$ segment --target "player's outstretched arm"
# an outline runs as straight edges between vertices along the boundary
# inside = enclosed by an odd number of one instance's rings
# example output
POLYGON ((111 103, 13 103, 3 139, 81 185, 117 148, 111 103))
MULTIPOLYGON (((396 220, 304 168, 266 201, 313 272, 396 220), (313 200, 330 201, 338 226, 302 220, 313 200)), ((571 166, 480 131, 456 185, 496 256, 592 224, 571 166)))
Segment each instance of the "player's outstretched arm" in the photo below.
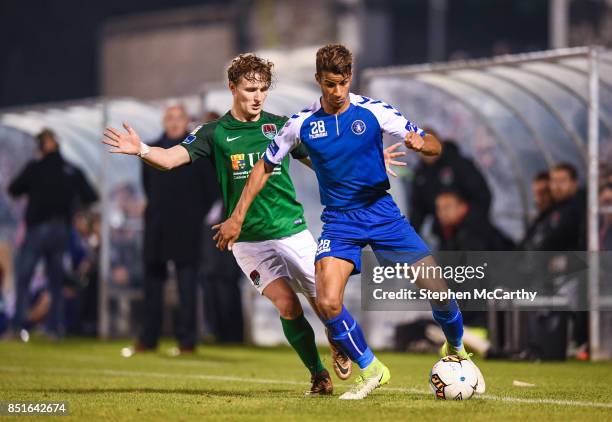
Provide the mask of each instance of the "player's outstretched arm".
POLYGON ((266 163, 264 159, 260 159, 255 165, 249 176, 236 207, 229 218, 223 222, 212 227, 213 229, 218 231, 212 238, 217 241, 216 245, 221 251, 227 247, 230 251, 233 245, 240 236, 241 228, 249 208, 259 192, 263 189, 271 174, 274 168, 271 164, 266 163))
POLYGON ((427 134, 423 137, 415 132, 408 132, 406 135, 404 140, 406 147, 413 150, 421 153, 425 155, 434 156, 440 154, 442 150, 442 146, 439 140, 434 136, 430 134, 427 134))
POLYGON ((126 122, 123 122, 124 131, 111 127, 107 127, 104 133, 103 143, 111 147, 109 152, 130 155, 138 155, 148 164, 160 170, 169 170, 189 163, 191 160, 186 149, 180 145, 175 146, 167 149, 158 147, 150 147, 143 143, 135 130, 126 122))

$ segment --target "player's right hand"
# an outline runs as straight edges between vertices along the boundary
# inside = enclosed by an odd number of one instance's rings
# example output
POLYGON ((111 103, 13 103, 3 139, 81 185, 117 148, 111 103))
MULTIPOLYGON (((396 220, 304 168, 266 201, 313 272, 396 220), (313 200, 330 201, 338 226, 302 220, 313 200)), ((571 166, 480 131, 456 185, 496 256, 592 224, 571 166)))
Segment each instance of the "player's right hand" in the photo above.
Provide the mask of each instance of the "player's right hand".
POLYGON ((132 155, 136 155, 140 152, 141 142, 139 136, 127 122, 123 122, 123 126, 126 132, 121 131, 112 127, 107 127, 104 133, 104 138, 101 142, 113 148, 108 151, 111 153, 118 153, 132 155))
POLYGON ((414 132, 408 132, 405 137, 404 142, 407 148, 411 149, 417 152, 421 152, 425 143, 424 139, 418 133, 414 132))
POLYGON ((226 249, 226 248, 231 251, 234 244, 240 235, 242 225, 235 217, 231 216, 226 220, 219 224, 212 226, 212 230, 218 230, 216 234, 212 237, 216 242, 216 247, 222 251, 226 249))

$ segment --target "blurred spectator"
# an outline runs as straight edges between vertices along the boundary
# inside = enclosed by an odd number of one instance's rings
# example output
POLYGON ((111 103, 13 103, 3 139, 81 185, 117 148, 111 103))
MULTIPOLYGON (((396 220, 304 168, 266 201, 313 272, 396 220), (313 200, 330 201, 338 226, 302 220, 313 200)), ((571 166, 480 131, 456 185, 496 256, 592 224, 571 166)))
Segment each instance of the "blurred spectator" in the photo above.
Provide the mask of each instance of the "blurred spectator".
POLYGON ((97 288, 98 266, 98 252, 90 242, 94 216, 85 212, 78 212, 74 218, 70 241, 70 254, 69 267, 65 278, 64 295, 66 307, 65 314, 66 331, 70 334, 83 335, 92 335, 96 333, 97 310, 97 292, 91 291, 97 288), (92 294, 96 302, 92 301, 92 294))
POLYGON ((527 231, 526 236, 521 245, 528 250, 553 251, 576 251, 585 250, 586 242, 586 195, 584 190, 579 187, 577 172, 573 164, 563 163, 552 167, 548 173, 541 173, 537 175, 532 184, 533 193, 538 215, 527 231))
MULTIPOLYGON (((34 276, 31 284, 29 290, 27 308, 22 324, 23 329, 20 335, 22 341, 26 342, 30 339, 29 332, 44 324, 47 319, 51 317, 50 312, 51 311, 52 299, 49 288, 47 288, 48 282, 43 273, 37 272, 34 276)), ((62 323, 65 322, 64 316, 66 315, 62 314, 62 323)), ((62 289, 62 297, 63 295, 63 287, 62 289)))
POLYGON ((242 273, 231 252, 218 250, 212 240, 214 233, 210 226, 223 220, 213 220, 207 219, 204 231, 205 240, 203 247, 203 278, 204 314, 206 325, 216 343, 242 343, 244 339, 244 330, 241 293, 239 283, 242 277, 242 273))
MULTIPOLYGON (((173 261, 177 281, 180 305, 176 327, 176 335, 181 353, 192 352, 196 345, 196 308, 198 265, 201 255, 201 240, 203 219, 212 201, 209 192, 209 187, 217 184, 205 182, 210 179, 204 159, 169 172, 163 172, 143 164, 142 170, 144 191, 148 201, 145 213, 144 252, 144 263, 145 267, 143 328, 136 346, 137 351, 156 348, 160 335, 163 311, 163 288, 168 275, 168 262, 173 261)), ((165 133, 152 145, 164 148, 169 148, 178 144, 187 136, 188 116, 184 108, 179 106, 172 106, 166 110, 163 122, 165 133)))
MULTIPOLYGON (((214 234, 211 226, 220 222, 225 214, 220 191, 217 183, 211 183, 210 188, 211 198, 214 198, 214 203, 207 214, 204 229, 202 277, 204 296, 204 311, 205 323, 217 343, 242 343, 244 339, 244 333, 241 294, 239 284, 242 273, 231 253, 217 249, 212 238, 214 234)), ((214 112, 208 112, 203 117, 203 123, 219 119, 220 115, 214 112)), ((209 174, 207 180, 216 181, 216 177, 213 166, 206 160, 198 160, 206 162, 209 174)))
POLYGON ((537 174, 532 181, 532 192, 537 212, 536 218, 530 224, 523 239, 519 245, 519 250, 541 250, 541 243, 543 240, 548 221, 548 217, 554 204, 550 188, 550 174, 546 171, 537 174))
POLYGON ((579 187, 577 171, 573 165, 566 163, 562 163, 551 168, 549 172, 550 180, 550 191, 554 204, 550 212, 538 250, 551 251, 576 251, 585 250, 586 242, 586 195, 584 190, 579 187))
MULTIPOLYGON (((470 204, 457 191, 443 190, 436 198, 436 217, 440 224, 441 238, 439 249, 445 251, 495 251, 512 250, 514 246, 511 240, 489 222, 488 218, 480 216, 476 213, 470 213, 470 204)), ((482 300, 472 300, 468 301, 459 301, 466 327, 479 327, 483 329, 487 326, 486 301, 482 300)), ((480 337, 481 349, 486 350, 489 345, 485 339, 487 334, 485 330, 465 330, 470 336, 466 338, 466 342, 475 342, 480 337)), ((475 280, 470 284, 469 289, 486 287, 485 283, 475 280)), ((458 290, 464 290, 468 286, 455 284, 454 287, 458 290)))
MULTIPOLYGON (((550 178, 548 170, 539 173, 533 178, 531 186, 533 199, 537 214, 534 220, 530 222, 524 237, 517 246, 517 250, 533 251, 542 250, 542 243, 548 228, 551 213, 554 203, 550 188, 550 178)), ((557 315, 549 312, 523 312, 521 321, 523 333, 522 343, 516 355, 521 358, 540 359, 544 348, 541 340, 549 334, 544 327, 550 326, 545 322, 556 321, 557 315)), ((498 320, 510 320, 510 313, 498 312, 498 320)), ((501 350, 503 342, 500 335, 498 346, 501 350)), ((525 277, 529 277, 528 271, 525 277)))
MULTIPOLYGON (((470 212, 470 206, 466 199, 462 197, 460 193, 450 190, 443 190, 436 198, 436 217, 440 223, 441 239, 439 250, 446 251, 501 251, 512 250, 514 246, 511 240, 498 229, 486 218, 470 212)), ((484 327, 484 317, 481 322, 484 327)))
MULTIPOLYGON (((586 195, 584 189, 580 189, 577 171, 575 167, 568 163, 562 163, 554 166, 549 170, 550 182, 550 191, 554 204, 548 216, 539 250, 548 251, 584 251, 586 247, 586 195)), ((574 322, 572 332, 574 341, 578 347, 576 357, 582 360, 588 360, 588 313, 583 311, 576 311, 571 314, 574 322)), ((583 280, 576 279, 574 283, 576 288, 568 290, 566 294, 575 302, 586 302, 586 295, 583 280)), ((565 288, 571 288, 572 284, 566 281, 565 288)))
MULTIPOLYGON (((410 221, 416 231, 420 232, 426 219, 429 215, 434 218, 433 232, 441 241, 442 235, 438 219, 435 218, 436 210, 436 197, 444 190, 454 190, 467 201, 469 214, 471 219, 488 218, 491 201, 491 193, 484 178, 472 161, 461 155, 457 146, 454 141, 444 141, 442 154, 438 156, 420 156, 421 160, 415 171, 414 179, 412 183, 409 207, 410 211, 410 221)), ((425 131, 435 133, 430 128, 425 131)))
POLYGON ((600 190, 599 197, 602 214, 600 224, 600 236, 599 238, 600 250, 604 250, 608 251, 612 250, 612 180, 603 185, 600 190))
POLYGON ((500 251, 513 249, 512 241, 491 224, 489 220, 475 213, 470 213, 470 204, 459 192, 451 190, 443 190, 436 198, 436 217, 440 225, 441 237, 440 250, 468 251, 500 251))
POLYGON ((144 205, 144 201, 134 185, 130 183, 123 183, 115 188, 110 195, 112 207, 110 212, 111 240, 111 268, 110 279, 114 286, 121 287, 142 287, 144 276, 142 257, 142 220, 144 205))
POLYGON ((81 260, 78 265, 75 265, 76 275, 79 281, 78 308, 78 326, 77 330, 80 335, 95 336, 97 332, 98 312, 98 289, 99 267, 100 227, 100 215, 96 213, 86 213, 79 215, 75 223, 75 227, 80 244, 85 252, 84 256, 86 260, 81 260))
POLYGON ((63 299, 62 295, 63 279, 63 257, 69 246, 70 227, 73 214, 79 205, 87 206, 96 201, 98 197, 80 170, 63 159, 56 136, 50 129, 44 129, 37 137, 40 159, 30 161, 11 183, 9 187, 10 194, 15 197, 25 195, 29 198, 25 218, 27 228, 24 241, 18 253, 16 264, 17 286, 17 299, 13 327, 15 331, 22 329, 29 301, 29 285, 36 266, 40 258, 44 258, 49 292, 52 299, 50 312, 47 318, 47 332, 50 337, 60 337, 64 335, 63 318, 63 299))

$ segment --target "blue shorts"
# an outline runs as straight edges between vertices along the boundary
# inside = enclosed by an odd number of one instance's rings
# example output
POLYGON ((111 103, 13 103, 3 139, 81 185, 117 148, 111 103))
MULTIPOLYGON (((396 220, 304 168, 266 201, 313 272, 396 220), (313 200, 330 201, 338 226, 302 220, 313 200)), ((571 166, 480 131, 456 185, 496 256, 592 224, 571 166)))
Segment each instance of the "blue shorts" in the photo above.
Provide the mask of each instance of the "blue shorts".
POLYGON ((322 214, 321 219, 324 223, 322 232, 319 239, 315 262, 325 257, 332 256, 350 261, 355 265, 352 274, 359 274, 361 270, 361 251, 366 245, 370 245, 381 264, 398 262, 411 264, 431 254, 431 251, 402 214, 390 195, 385 195, 372 204, 366 207, 353 210, 343 211, 325 209, 322 214))

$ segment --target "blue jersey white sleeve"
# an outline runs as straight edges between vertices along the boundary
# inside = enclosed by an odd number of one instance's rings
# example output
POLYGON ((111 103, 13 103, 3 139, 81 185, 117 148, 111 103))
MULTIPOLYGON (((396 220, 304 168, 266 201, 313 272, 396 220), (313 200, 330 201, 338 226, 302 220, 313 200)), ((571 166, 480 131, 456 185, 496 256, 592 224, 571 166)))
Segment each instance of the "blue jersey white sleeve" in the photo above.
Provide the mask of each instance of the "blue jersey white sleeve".
POLYGON ((269 145, 263 157, 264 161, 274 166, 279 165, 287 154, 288 154, 301 142, 300 137, 300 128, 304 120, 311 115, 314 108, 314 104, 313 107, 305 109, 298 113, 293 115, 285 124, 269 145))
POLYGON ((386 194, 390 187, 385 168, 382 137, 384 133, 403 139, 408 132, 415 132, 424 135, 423 131, 405 118, 391 106, 381 101, 351 94, 349 108, 339 115, 327 114, 318 101, 312 106, 291 117, 267 149, 264 159, 270 164, 277 165, 300 141, 306 147, 318 179, 321 203, 329 209, 341 209, 345 210, 361 208, 374 202, 386 194))
POLYGON ((383 132, 401 139, 403 140, 408 132, 415 132, 422 136, 426 135, 424 131, 409 121, 398 111, 392 106, 379 100, 375 100, 362 96, 354 96, 351 94, 353 98, 357 99, 356 104, 372 112, 376 117, 383 132))

